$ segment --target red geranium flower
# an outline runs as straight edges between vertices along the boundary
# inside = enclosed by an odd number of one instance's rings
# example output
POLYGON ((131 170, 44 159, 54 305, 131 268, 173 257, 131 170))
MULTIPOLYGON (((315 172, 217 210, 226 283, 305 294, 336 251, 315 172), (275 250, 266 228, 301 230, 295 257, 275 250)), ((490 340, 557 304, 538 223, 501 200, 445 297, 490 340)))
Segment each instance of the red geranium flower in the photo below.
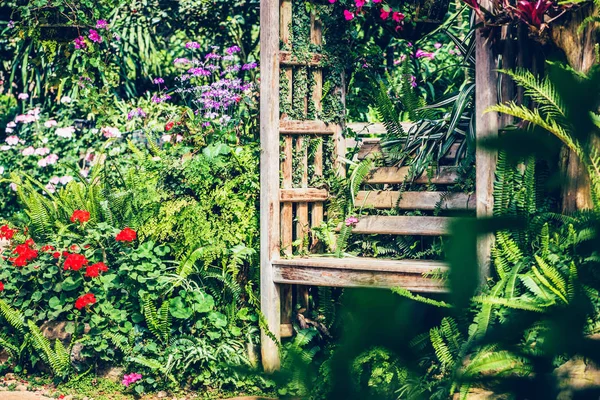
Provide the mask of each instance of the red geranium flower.
POLYGON ((84 223, 90 220, 90 212, 83 210, 75 210, 72 215, 70 219, 73 223, 77 221, 81 223, 84 223))
POLYGON ((0 291, 3 291, 4 289, 4 285, 1 281, 0 283, 0 291))
POLYGON ((165 124, 165 131, 169 131, 173 128, 174 124, 174 123, 175 122, 171 121, 165 124))
POLYGON ((16 231, 16 230, 11 229, 8 225, 4 225, 0 227, 0 238, 9 240, 12 239, 16 231))
POLYGON ((61 253, 59 252, 54 252, 53 255, 53 257, 57 259, 61 257, 61 253))
POLYGON ((45 245, 41 247, 41 251, 44 252, 49 252, 55 250, 54 246, 50 245, 45 245))
POLYGON ((131 242, 135 240, 137 236, 136 231, 128 227, 126 227, 120 232, 116 235, 116 241, 131 242))
POLYGON ((64 264, 64 270, 73 269, 71 270, 77 271, 89 263, 89 262, 84 255, 75 253, 70 254, 68 252, 64 264))
POLYGON ((104 272, 108 271, 108 269, 106 265, 102 262, 98 262, 98 263, 91 265, 86 268, 86 271, 85 276, 90 278, 94 278, 99 276, 100 272, 104 272))
POLYGON ((73 244, 69 247, 70 251, 72 251, 73 252, 77 250, 78 248, 79 247, 75 244, 73 244))
POLYGON ((79 310, 83 309, 84 308, 89 305, 96 303, 96 299, 93 293, 88 293, 84 295, 83 295, 77 299, 75 303, 75 307, 79 310))
POLYGON ((34 260, 38 255, 38 251, 29 247, 35 244, 32 239, 27 239, 24 244, 17 245, 15 249, 13 250, 13 254, 19 255, 15 258, 8 259, 16 266, 21 267, 26 266, 28 262, 34 260))

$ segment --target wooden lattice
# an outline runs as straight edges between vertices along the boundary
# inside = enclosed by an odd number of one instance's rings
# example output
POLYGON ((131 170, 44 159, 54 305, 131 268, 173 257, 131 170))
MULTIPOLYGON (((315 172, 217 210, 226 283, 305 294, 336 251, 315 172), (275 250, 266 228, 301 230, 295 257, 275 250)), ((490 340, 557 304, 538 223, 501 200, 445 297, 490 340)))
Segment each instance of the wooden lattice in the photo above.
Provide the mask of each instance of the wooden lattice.
MULTIPOLYGON (((269 331, 263 329, 262 342, 263 364, 268 371, 279 367, 278 342, 282 336, 292 335, 292 285, 298 285, 296 299, 307 306, 307 286, 362 287, 402 287, 415 292, 437 293, 445 291, 443 282, 427 277, 429 273, 447 268, 444 262, 431 260, 398 260, 367 258, 293 257, 292 243, 298 243, 300 252, 312 244, 303 241, 311 227, 319 226, 325 218, 324 205, 329 195, 326 189, 309 187, 309 161, 304 144, 312 137, 332 137, 335 144, 333 168, 341 175, 344 170, 341 164, 346 152, 343 127, 317 120, 292 120, 279 110, 280 75, 288 81, 288 92, 283 94, 288 104, 302 105, 307 116, 309 100, 320 110, 323 87, 322 55, 314 54, 302 61, 295 58, 291 50, 290 28, 292 20, 292 0, 261 0, 261 302, 261 306, 269 331), (312 91, 303 98, 293 98, 295 69, 313 79, 312 91), (294 187, 293 175, 300 173, 300 184, 294 187), (300 162, 295 166, 293 161, 294 152, 300 155, 300 162), (281 42, 286 51, 279 50, 281 42)), ((446 194, 442 192, 416 191, 362 190, 357 194, 356 203, 377 209, 432 210, 452 211, 477 209, 480 216, 491 213, 494 156, 482 156, 478 153, 477 197, 462 193, 446 194)), ((364 234, 435 236, 447 234, 451 216, 371 216, 362 218, 352 232, 364 234)), ((369 185, 392 185, 402 183, 407 175, 407 168, 384 167, 375 169, 365 183, 369 185)), ((456 168, 445 166, 438 169, 433 177, 419 177, 415 183, 449 185, 456 181, 456 168)), ((321 142, 310 162, 315 175, 323 175, 324 161, 323 146, 321 142)), ((323 39, 321 22, 312 17, 310 39, 312 44, 319 45, 323 39)), ((364 158, 377 151, 377 142, 366 141, 358 156, 364 158)), ((485 77, 483 88, 492 91, 489 70, 478 70, 478 79, 485 77)), ((489 49, 483 38, 478 38, 477 57, 486 56, 489 49)), ((489 114, 479 127, 487 132, 494 117, 489 114)), ((487 256, 491 242, 486 240, 480 245, 481 254, 487 256)), ((486 97, 477 107, 487 107, 491 100, 486 97)), ((344 99, 343 87, 336 93, 344 99)))

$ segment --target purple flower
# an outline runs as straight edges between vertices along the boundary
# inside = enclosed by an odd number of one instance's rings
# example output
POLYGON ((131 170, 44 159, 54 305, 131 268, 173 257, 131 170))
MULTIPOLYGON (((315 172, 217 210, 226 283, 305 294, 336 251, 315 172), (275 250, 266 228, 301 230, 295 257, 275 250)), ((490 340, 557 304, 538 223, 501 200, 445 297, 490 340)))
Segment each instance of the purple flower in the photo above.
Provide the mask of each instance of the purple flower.
POLYGON ((20 100, 25 100, 29 98, 29 95, 26 93, 19 93, 17 97, 20 100))
POLYGON ((154 84, 160 84, 164 83, 164 79, 162 78, 155 78, 153 81, 154 84))
POLYGON ((11 29, 15 26, 15 25, 14 21, 10 20, 7 25, 8 28, 11 29))
POLYGON ((186 58, 176 58, 173 63, 176 64, 181 64, 190 63, 190 61, 186 58))
POLYGON ((89 30, 89 36, 88 34, 89 39, 93 42, 98 43, 102 42, 102 38, 98 33, 96 30, 92 29, 89 30))
POLYGON ((108 29, 108 24, 106 20, 98 20, 96 24, 96 28, 99 29, 108 29))
POLYGON ((196 42, 187 42, 185 45, 186 49, 198 49, 200 48, 200 44, 196 42))
POLYGON ((346 227, 347 226, 355 226, 359 221, 357 217, 353 216, 349 217, 345 220, 346 227))
POLYGON ((255 69, 257 67, 257 63, 255 62, 250 62, 252 63, 245 64, 242 66, 242 70, 248 70, 255 69))
POLYGON ((425 52, 424 50, 420 49, 419 48, 415 54, 416 59, 417 58, 426 58, 433 59, 435 58, 435 54, 433 53, 425 52))
POLYGON ((83 49, 87 47, 87 45, 83 36, 80 36, 74 40, 74 44, 76 49, 83 49))
POLYGON ((413 88, 416 88, 417 87, 417 83, 416 78, 414 75, 411 75, 410 78, 410 83, 413 88))
POLYGON ((241 51, 241 48, 237 46, 233 45, 235 46, 230 47, 226 49, 227 54, 229 54, 230 55, 241 51))
POLYGON ((146 117, 146 113, 140 108, 136 108, 138 109, 131 110, 127 115, 127 119, 130 120, 136 117, 144 118, 146 117))
POLYGON ((122 382, 123 385, 127 387, 133 383, 134 383, 142 379, 142 375, 138 373, 130 373, 132 374, 124 375, 122 382))
POLYGON ((221 57, 220 55, 213 53, 209 53, 205 55, 205 59, 220 59, 221 57))

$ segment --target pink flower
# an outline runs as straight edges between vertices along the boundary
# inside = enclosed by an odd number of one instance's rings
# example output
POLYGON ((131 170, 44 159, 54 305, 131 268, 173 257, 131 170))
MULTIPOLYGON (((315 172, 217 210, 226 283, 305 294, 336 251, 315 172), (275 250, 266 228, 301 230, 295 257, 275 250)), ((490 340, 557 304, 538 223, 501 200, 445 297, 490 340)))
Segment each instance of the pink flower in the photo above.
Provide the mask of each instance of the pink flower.
POLYGON ((426 52, 419 48, 415 54, 416 59, 417 58, 426 58, 433 59, 435 58, 435 54, 433 53, 426 52))
POLYGON ((122 382, 123 385, 127 387, 133 383, 134 383, 142 379, 142 375, 138 373, 132 373, 128 375, 124 375, 122 382))
POLYGON ((166 142, 170 142, 171 140, 171 135, 163 135, 161 138, 162 141, 166 143, 166 142))
POLYGON ((89 36, 88 34, 89 39, 93 42, 98 43, 102 42, 102 38, 98 33, 96 30, 92 29, 89 30, 89 36))
POLYGON ((108 24, 106 20, 98 20, 96 24, 96 28, 99 29, 108 29, 108 24))
POLYGON ((372 0, 372 2, 375 4, 380 3, 383 1, 381 0, 372 0))
POLYGON ((17 136, 13 135, 12 136, 8 136, 5 140, 6 143, 11 146, 19 143, 19 139, 17 136))
POLYGON ((185 45, 186 48, 189 49, 198 49, 200 48, 200 44, 196 42, 187 42, 185 45))
POLYGON ((49 165, 55 164, 58 160, 59 159, 58 155, 54 154, 51 154, 42 159, 38 160, 38 166, 41 167, 45 167, 49 165))
POLYGON ((434 46, 436 49, 440 49, 443 45, 442 44, 438 42, 439 43, 435 43, 434 46))
POLYGON ((27 100, 29 97, 30 96, 26 93, 22 93, 18 94, 17 98, 20 100, 27 100))
POLYGON ((56 189, 54 185, 50 183, 49 183, 45 185, 46 190, 51 193, 55 193, 56 189))
POLYGON ((34 148, 31 146, 29 146, 22 151, 22 155, 25 156, 29 156, 34 154, 35 152, 34 148))
POLYGON ((390 15, 390 11, 386 11, 386 10, 382 8, 380 11, 381 12, 380 17, 382 20, 386 20, 389 16, 390 15))
POLYGON ((0 150, 5 151, 10 150, 11 148, 10 146, 6 145, 2 145, 1 147, 0 145, 0 150))
POLYGON ((176 142, 181 142, 183 140, 183 136, 179 134, 177 135, 176 136, 176 142))
POLYGON ((337 1, 335 0, 329 0, 330 5, 331 4, 333 4, 337 1))
POLYGON ((7 125, 6 124, 7 128, 14 128, 18 125, 13 121, 10 121, 7 125))
POLYGON ((88 46, 87 45, 83 36, 80 36, 74 40, 74 45, 76 49, 84 49, 88 46))
POLYGON ((37 116, 30 114, 20 114, 22 115, 18 115, 15 119, 16 122, 25 123, 30 123, 35 121, 39 118, 37 116))
POLYGON ((105 138, 118 138, 122 136, 121 133, 118 128, 114 127, 102 127, 101 132, 105 138))
POLYGON ((44 125, 46 128, 50 128, 55 126, 57 125, 57 121, 53 120, 49 120, 45 122, 44 125))
POLYGON ((352 217, 348 217, 345 221, 346 226, 355 226, 359 221, 357 217, 353 216, 352 217))
POLYGON ((64 185, 65 185, 74 179, 72 176, 66 176, 66 175, 60 178, 59 179, 60 183, 64 185))
POLYGON ((50 153, 50 151, 48 148, 44 147, 40 148, 35 149, 35 155, 42 156, 46 155, 50 153))
POLYGON ((351 12, 347 10, 344 10, 344 16, 347 22, 353 19, 354 18, 354 14, 351 12))
POLYGON ((355 0, 356 7, 359 8, 363 7, 365 3, 365 0, 355 0))
POLYGON ((8 186, 12 189, 10 190, 17 191, 18 188, 16 184, 14 182, 12 183, 8 186))
POLYGON ((399 22, 403 21, 405 17, 403 13, 398 12, 394 12, 392 15, 392 17, 393 21, 398 22, 399 22))
POLYGON ((5 132, 7 133, 11 133, 15 130, 11 128, 6 127, 8 128, 5 128, 5 132))
POLYGON ((56 176, 52 176, 54 177, 50 178, 49 183, 54 184, 52 185, 56 185, 60 182, 60 178, 56 176))

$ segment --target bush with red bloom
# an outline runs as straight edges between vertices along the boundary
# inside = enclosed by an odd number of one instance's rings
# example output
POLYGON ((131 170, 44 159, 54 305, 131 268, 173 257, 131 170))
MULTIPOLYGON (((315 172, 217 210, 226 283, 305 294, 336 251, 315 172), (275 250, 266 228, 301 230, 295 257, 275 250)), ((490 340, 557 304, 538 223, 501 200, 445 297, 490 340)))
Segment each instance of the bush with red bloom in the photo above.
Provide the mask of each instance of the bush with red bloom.
POLYGON ((12 239, 14 235, 16 232, 16 230, 11 229, 8 225, 4 225, 0 227, 0 239, 4 239, 8 240, 12 239))
POLYGON ((44 252, 50 252, 54 250, 55 250, 54 246, 50 245, 45 245, 41 247, 41 251, 44 252))
POLYGON ((98 262, 98 263, 91 265, 86 268, 85 277, 94 278, 98 277, 100 274, 100 272, 104 272, 108 271, 108 269, 106 265, 102 262, 98 262))
POLYGON ((13 263, 14 266, 20 267, 27 266, 28 262, 34 260, 38 255, 38 251, 30 247, 35 244, 32 239, 27 239, 24 243, 19 245, 13 250, 13 254, 18 256, 13 258, 8 259, 13 263))
POLYGON ((3 282, 0 282, 0 292, 4 290, 4 286, 3 282))
POLYGON ((54 252, 52 255, 53 257, 57 259, 61 257, 61 253, 59 252, 54 252))
POLYGON ((165 124, 165 131, 169 131, 173 128, 174 124, 174 123, 175 122, 171 121, 165 124))
POLYGON ((128 227, 127 227, 122 230, 122 231, 118 233, 116 237, 116 241, 129 242, 131 242, 135 240, 137 236, 136 231, 128 227))
POLYGON ((64 264, 64 270, 72 269, 73 271, 77 271, 86 266, 89 262, 84 255, 75 253, 67 253, 66 258, 64 264))
POLYGON ((88 293, 84 295, 83 295, 76 300, 75 303, 75 307, 79 310, 81 310, 89 305, 95 304, 96 303, 96 299, 93 293, 88 293))
POLYGON ((70 219, 71 222, 78 222, 83 224, 84 223, 90 220, 90 212, 83 210, 75 210, 72 215, 70 219))

